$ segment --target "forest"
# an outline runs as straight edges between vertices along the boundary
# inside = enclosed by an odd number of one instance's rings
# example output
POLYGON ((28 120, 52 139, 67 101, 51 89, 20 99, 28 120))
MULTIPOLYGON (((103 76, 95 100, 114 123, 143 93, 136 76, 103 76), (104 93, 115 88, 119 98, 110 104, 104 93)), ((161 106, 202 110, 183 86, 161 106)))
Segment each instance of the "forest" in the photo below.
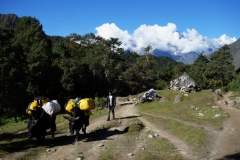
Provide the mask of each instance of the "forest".
POLYGON ((152 47, 149 45, 145 47, 143 56, 131 51, 126 51, 120 47, 122 43, 116 38, 105 39, 92 33, 81 35, 73 33, 66 37, 56 36, 49 36, 44 33, 43 27, 38 19, 26 16, 19 19, 12 29, 0 29, 0 115, 1 119, 12 117, 19 118, 26 116, 25 112, 28 105, 32 101, 35 96, 45 96, 51 99, 57 99, 62 106, 68 99, 78 97, 90 97, 94 99, 107 96, 108 90, 112 90, 117 96, 123 96, 140 93, 153 88, 157 90, 167 89, 170 81, 176 78, 185 72, 203 89, 215 89, 220 88, 226 91, 232 90, 236 91, 240 91, 240 76, 239 72, 235 71, 232 63, 233 58, 230 53, 228 45, 225 45, 208 57, 201 52, 193 64, 185 64, 176 61, 168 57, 155 56, 150 53, 152 47))

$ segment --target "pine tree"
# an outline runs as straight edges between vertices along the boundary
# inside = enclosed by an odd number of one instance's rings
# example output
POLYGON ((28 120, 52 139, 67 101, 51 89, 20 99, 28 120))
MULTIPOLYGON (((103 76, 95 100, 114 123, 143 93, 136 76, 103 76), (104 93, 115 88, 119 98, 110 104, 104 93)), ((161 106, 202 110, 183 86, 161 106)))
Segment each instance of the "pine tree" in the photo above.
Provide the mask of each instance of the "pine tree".
POLYGON ((235 76, 236 73, 235 73, 233 64, 232 63, 233 58, 231 54, 228 52, 230 51, 228 45, 224 45, 224 46, 219 49, 219 50, 212 54, 210 62, 207 64, 206 69, 205 75, 206 77, 209 81, 209 87, 213 88, 227 86, 227 84, 231 81, 232 81, 235 76))

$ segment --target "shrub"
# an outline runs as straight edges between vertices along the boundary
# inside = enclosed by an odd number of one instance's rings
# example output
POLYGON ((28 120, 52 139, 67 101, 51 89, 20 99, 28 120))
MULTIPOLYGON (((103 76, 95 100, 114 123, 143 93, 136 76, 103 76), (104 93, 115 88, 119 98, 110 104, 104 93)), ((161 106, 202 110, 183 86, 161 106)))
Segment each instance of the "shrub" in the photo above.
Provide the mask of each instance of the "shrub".
POLYGON ((99 109, 104 109, 106 106, 106 99, 103 97, 95 97, 94 101, 95 99, 95 106, 99 109))

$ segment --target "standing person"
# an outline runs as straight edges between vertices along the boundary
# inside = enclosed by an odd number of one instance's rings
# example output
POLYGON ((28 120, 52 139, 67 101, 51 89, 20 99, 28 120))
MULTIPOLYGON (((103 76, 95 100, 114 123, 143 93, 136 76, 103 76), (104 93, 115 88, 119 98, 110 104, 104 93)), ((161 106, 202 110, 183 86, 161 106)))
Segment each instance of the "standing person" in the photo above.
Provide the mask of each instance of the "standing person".
POLYGON ((111 120, 110 119, 110 113, 112 112, 113 119, 115 119, 115 116, 114 109, 116 105, 116 99, 114 95, 113 96, 112 91, 109 91, 109 95, 107 97, 106 102, 106 106, 108 109, 108 116, 107 121, 111 120))

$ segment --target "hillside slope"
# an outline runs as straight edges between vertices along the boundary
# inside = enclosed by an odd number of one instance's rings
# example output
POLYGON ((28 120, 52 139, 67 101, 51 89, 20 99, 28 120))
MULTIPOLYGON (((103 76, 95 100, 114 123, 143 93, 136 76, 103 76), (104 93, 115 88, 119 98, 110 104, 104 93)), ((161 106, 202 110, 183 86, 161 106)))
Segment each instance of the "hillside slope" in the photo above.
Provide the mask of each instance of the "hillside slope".
POLYGON ((230 49, 230 53, 233 57, 233 65, 235 66, 235 70, 239 70, 240 66, 240 39, 237 40, 237 41, 229 45, 230 49))
POLYGON ((18 18, 18 16, 14 14, 0 14, 0 29, 11 29, 15 26, 14 25, 18 18))

